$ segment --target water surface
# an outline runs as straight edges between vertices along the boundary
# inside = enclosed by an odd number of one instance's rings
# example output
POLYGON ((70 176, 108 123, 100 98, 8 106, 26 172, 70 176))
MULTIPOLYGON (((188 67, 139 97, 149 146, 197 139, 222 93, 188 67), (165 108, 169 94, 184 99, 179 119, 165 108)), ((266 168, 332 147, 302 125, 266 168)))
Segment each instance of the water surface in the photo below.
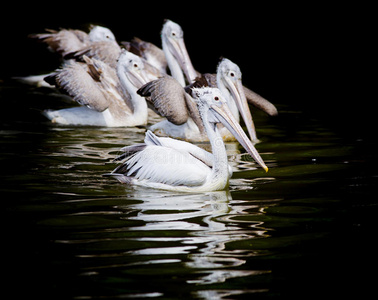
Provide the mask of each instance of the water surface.
POLYGON ((1 187, 4 223, 3 228, 3 261, 7 266, 3 271, 7 278, 6 285, 15 299, 19 294, 52 299, 65 298, 86 299, 137 298, 174 299, 183 298, 206 299, 268 299, 289 296, 333 295, 362 294, 372 288, 369 271, 375 256, 373 242, 377 204, 373 194, 377 181, 376 163, 374 159, 376 142, 335 132, 321 118, 286 105, 279 105, 280 117, 270 118, 259 112, 253 112, 260 142, 256 147, 269 168, 267 174, 251 160, 237 143, 227 143, 227 149, 234 173, 227 191, 187 194, 129 187, 102 175, 116 167, 112 160, 123 146, 143 141, 145 128, 110 128, 57 126, 49 123, 40 114, 41 109, 63 107, 69 105, 52 91, 27 87, 13 83, 2 82, 0 98, 8 107, 1 112, 2 124, 0 131, 1 187))

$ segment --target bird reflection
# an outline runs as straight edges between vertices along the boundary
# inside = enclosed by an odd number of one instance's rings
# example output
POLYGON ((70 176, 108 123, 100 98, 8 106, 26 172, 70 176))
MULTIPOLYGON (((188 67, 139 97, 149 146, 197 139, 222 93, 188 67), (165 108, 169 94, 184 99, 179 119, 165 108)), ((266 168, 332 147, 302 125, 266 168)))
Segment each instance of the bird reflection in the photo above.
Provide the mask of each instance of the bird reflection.
POLYGON ((124 219, 144 221, 140 226, 127 228, 132 231, 149 231, 154 233, 147 236, 142 234, 132 240, 157 243, 161 246, 135 250, 128 253, 134 255, 173 255, 186 254, 184 265, 199 274, 198 278, 187 281, 193 284, 205 284, 223 282, 229 278, 239 277, 260 274, 265 271, 247 270, 241 270, 237 268, 245 264, 246 258, 257 254, 252 250, 227 250, 227 243, 267 236, 266 230, 261 222, 249 222, 246 227, 245 221, 241 222, 232 218, 243 214, 251 214, 251 209, 259 213, 259 206, 250 204, 246 201, 233 201, 230 191, 221 191, 198 194, 177 194, 157 192, 149 189, 138 188, 133 191, 132 199, 143 200, 140 202, 117 208, 135 212, 125 217, 124 219), (171 236, 167 233, 174 231, 183 231, 182 234, 171 236), (170 242, 168 247, 164 247, 160 242, 170 242))

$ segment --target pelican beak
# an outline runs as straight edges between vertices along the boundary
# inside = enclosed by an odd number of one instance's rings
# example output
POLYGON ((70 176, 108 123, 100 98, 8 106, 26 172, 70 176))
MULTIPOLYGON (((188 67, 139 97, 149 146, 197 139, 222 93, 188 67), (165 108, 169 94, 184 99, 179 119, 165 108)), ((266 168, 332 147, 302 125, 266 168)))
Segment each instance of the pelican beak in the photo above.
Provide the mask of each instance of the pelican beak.
POLYGON ((135 87, 139 89, 141 87, 145 84, 150 81, 147 76, 144 70, 142 69, 138 69, 140 70, 131 70, 127 72, 127 75, 130 81, 135 87))
POLYGON ((250 110, 248 104, 244 91, 243 84, 242 86, 241 80, 238 80, 234 82, 227 78, 226 80, 227 84, 229 87, 232 95, 235 100, 236 104, 241 115, 247 128, 250 137, 252 141, 257 141, 256 131, 250 110))
POLYGON ((179 39, 169 39, 170 43, 170 48, 171 52, 178 62, 186 77, 188 81, 188 82, 192 83, 197 76, 197 73, 194 68, 191 61, 189 56, 183 39, 181 38, 179 39))
POLYGON ((210 110, 214 113, 217 118, 235 137, 239 142, 247 151, 260 166, 267 172, 269 168, 265 164, 263 160, 254 146, 247 136, 242 128, 239 124, 235 119, 228 107, 224 102, 221 106, 211 105, 210 110))

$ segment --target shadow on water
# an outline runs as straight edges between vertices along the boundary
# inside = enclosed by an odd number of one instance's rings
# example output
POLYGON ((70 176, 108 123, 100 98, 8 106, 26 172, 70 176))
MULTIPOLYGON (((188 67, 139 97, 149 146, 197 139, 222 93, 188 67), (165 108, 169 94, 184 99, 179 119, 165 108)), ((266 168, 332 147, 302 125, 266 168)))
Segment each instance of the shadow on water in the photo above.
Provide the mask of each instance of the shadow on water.
MULTIPOLYGON (((2 156, 1 189, 6 217, 4 245, 10 265, 6 270, 12 295, 26 294, 52 298, 100 299, 115 298, 159 298, 240 299, 252 296, 257 299, 287 296, 306 296, 326 293, 337 295, 349 293, 351 289, 344 289, 343 285, 352 283, 353 290, 360 294, 369 287, 368 276, 363 276, 371 249, 368 234, 375 223, 370 219, 376 211, 376 201, 368 197, 377 182, 369 144, 364 140, 352 141, 339 136, 324 126, 320 119, 310 118, 285 106, 281 106, 279 118, 272 119, 256 112, 255 118, 261 143, 255 145, 270 169, 267 175, 245 154, 237 143, 226 144, 234 174, 228 191, 196 194, 185 194, 128 187, 100 175, 114 169, 112 160, 123 146, 141 142, 146 128, 112 128, 62 127, 49 124, 39 117, 39 110, 25 111, 21 119, 3 118, 4 125, 0 132, 2 156), (358 262, 350 258, 356 255, 360 258, 358 262), (337 277, 342 283, 334 282, 337 277)), ((56 98, 48 92, 37 91, 37 95, 21 89, 16 92, 15 99, 22 95, 29 99, 38 99, 36 107, 41 109, 56 98)), ((3 90, 1 95, 3 99, 9 94, 3 90)), ((16 101, 9 105, 16 107, 21 103, 16 101)))

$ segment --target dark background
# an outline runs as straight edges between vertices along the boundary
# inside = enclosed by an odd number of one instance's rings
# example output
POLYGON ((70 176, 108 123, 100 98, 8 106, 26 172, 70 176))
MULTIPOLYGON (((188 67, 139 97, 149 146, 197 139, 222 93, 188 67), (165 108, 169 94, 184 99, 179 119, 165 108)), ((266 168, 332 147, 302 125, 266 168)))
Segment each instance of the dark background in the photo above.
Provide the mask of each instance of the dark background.
POLYGON ((161 46, 160 32, 164 19, 170 19, 180 24, 184 31, 186 45, 194 66, 199 72, 215 72, 218 61, 221 56, 227 57, 239 65, 243 74, 243 83, 275 104, 283 104, 310 114, 321 115, 332 128, 354 138, 371 137, 374 132, 375 102, 376 97, 373 88, 376 83, 376 35, 373 7, 352 4, 339 6, 323 5, 252 4, 247 6, 230 2, 216 6, 199 2, 168 5, 157 2, 153 5, 143 2, 125 3, 101 2, 100 4, 88 3, 81 5, 64 2, 45 5, 11 3, 8 9, 4 10, 0 26, 2 33, 0 79, 49 72, 60 66, 57 56, 47 51, 46 46, 28 38, 28 34, 44 32, 45 28, 71 28, 87 30, 89 24, 99 24, 110 28, 114 33, 118 41, 124 41, 136 36, 161 46))

